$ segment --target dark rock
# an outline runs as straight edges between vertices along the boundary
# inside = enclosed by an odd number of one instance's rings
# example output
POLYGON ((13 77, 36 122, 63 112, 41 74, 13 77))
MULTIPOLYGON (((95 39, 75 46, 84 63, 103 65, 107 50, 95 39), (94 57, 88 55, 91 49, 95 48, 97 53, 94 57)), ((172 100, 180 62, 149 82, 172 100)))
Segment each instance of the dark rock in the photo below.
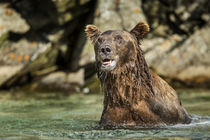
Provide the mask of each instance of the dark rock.
MULTIPOLYGON (((177 1, 175 0, 163 1, 165 0, 159 0, 155 1, 151 0, 142 0, 143 5, 142 6, 144 12, 150 25, 152 30, 156 30, 160 25, 163 26, 168 26, 168 30, 165 31, 165 37, 169 34, 185 34, 187 35, 192 34, 198 27, 198 29, 205 25, 208 21, 210 13, 209 9, 210 5, 210 1, 206 0, 195 1, 191 0, 186 1, 184 0, 177 1)), ((164 33, 159 32, 162 34, 164 33)))
MULTIPOLYGON (((95 8, 96 1, 92 0, 81 0, 77 1, 61 0, 57 1, 49 0, 42 1, 42 0, 20 0, 16 1, 0 1, 0 66, 0 88, 8 88, 32 83, 33 82, 38 82, 44 76, 59 69, 67 71, 76 71, 80 68, 79 63, 80 56, 86 39, 83 31, 86 24, 91 22, 95 8)), ((80 75, 84 77, 84 74, 80 75)), ((82 86, 82 83, 78 84, 82 86)))

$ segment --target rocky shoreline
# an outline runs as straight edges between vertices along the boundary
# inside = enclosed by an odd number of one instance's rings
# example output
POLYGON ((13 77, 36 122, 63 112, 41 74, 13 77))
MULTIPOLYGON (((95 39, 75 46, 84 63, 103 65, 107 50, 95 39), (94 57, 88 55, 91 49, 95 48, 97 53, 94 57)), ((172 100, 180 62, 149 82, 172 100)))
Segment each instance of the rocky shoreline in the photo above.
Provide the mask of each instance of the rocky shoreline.
POLYGON ((0 89, 8 89, 16 87, 27 87, 32 90, 43 89, 71 91, 80 91, 88 85, 86 83, 99 86, 96 80, 94 62, 94 54, 93 47, 90 42, 86 40, 84 29, 85 25, 92 23, 96 25, 103 31, 110 29, 121 29, 129 31, 138 21, 145 21, 150 25, 151 31, 141 43, 142 48, 146 59, 151 69, 157 73, 175 87, 201 87, 210 88, 210 9, 209 11, 210 3, 208 0, 196 1, 178 1, 174 0, 166 1, 159 0, 155 1, 137 0, 128 1, 124 0, 116 0, 112 1, 106 0, 77 0, 73 1, 67 0, 47 0, 43 1, 39 0, 4 0, 0 2, 0 89))

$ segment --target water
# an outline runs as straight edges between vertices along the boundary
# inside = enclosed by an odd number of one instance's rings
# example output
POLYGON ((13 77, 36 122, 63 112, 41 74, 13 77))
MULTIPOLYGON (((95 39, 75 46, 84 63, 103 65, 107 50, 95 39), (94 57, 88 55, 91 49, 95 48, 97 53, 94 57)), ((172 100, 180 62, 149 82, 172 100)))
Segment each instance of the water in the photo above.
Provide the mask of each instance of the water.
POLYGON ((50 140, 83 139, 137 139, 141 138, 148 139, 177 139, 175 140, 184 139, 210 139, 210 91, 204 90, 178 90, 182 102, 185 107, 192 116, 193 120, 191 124, 187 125, 179 125, 151 128, 144 128, 140 127, 130 128, 117 128, 110 130, 105 130, 98 125, 102 110, 103 96, 102 94, 91 94, 87 95, 81 94, 74 94, 69 96, 62 93, 22 93, 0 92, 0 140, 35 140, 39 139, 50 140))

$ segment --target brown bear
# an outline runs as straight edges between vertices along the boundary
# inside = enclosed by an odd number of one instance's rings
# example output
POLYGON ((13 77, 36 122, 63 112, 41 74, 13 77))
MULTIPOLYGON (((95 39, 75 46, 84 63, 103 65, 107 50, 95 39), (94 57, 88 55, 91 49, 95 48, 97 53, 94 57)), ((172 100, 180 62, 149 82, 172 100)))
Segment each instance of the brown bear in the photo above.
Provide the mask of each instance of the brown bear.
POLYGON ((139 41, 143 39, 144 35, 149 31, 149 27, 145 22, 139 22, 130 32, 117 30, 109 30, 102 33, 95 25, 87 25, 85 31, 87 35, 94 45, 96 61, 97 73, 103 89, 104 91, 104 109, 101 117, 100 124, 104 126, 133 126, 137 125, 142 126, 171 125, 180 123, 181 124, 187 124, 191 122, 191 118, 182 106, 175 90, 156 74, 149 70, 141 49, 139 41))

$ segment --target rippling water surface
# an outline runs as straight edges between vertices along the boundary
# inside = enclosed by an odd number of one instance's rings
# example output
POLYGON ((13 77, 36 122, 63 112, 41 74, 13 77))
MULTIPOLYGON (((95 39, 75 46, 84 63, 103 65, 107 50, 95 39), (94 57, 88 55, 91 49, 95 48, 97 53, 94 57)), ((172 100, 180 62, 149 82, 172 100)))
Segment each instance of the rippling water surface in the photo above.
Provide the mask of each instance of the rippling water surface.
POLYGON ((97 125, 102 111, 103 96, 102 94, 98 95, 92 94, 87 95, 81 94, 65 95, 61 93, 22 93, 0 92, 0 140, 26 140, 30 139, 34 140, 41 139, 63 140, 68 139, 83 139, 87 138, 92 139, 108 139, 112 138, 125 139, 139 139, 137 138, 153 139, 210 139, 210 90, 178 90, 183 105, 192 116, 193 119, 191 124, 185 125, 179 125, 151 128, 146 128, 136 127, 131 129, 121 128, 109 130, 105 130, 97 125))

